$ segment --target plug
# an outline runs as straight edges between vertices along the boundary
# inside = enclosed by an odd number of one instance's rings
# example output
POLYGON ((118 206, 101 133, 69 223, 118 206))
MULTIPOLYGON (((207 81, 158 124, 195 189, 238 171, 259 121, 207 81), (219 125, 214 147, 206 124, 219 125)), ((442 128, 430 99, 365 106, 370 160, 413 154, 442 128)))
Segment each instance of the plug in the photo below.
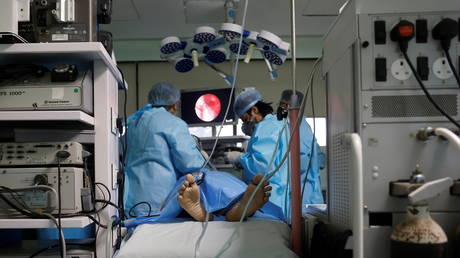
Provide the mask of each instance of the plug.
POLYGON ((408 43, 414 36, 415 27, 413 23, 406 20, 402 20, 397 24, 395 26, 391 31, 390 36, 391 40, 395 42, 398 42, 400 49, 403 53, 407 52, 408 47, 408 43))
POLYGON ((68 156, 69 158, 71 154, 67 151, 59 151, 56 153, 56 157, 61 160, 64 160, 68 158, 68 156))
POLYGON ((441 41, 441 45, 443 49, 447 52, 449 50, 452 38, 456 37, 458 33, 458 22, 452 19, 448 18, 445 18, 440 22, 433 28, 432 33, 433 39, 441 41))

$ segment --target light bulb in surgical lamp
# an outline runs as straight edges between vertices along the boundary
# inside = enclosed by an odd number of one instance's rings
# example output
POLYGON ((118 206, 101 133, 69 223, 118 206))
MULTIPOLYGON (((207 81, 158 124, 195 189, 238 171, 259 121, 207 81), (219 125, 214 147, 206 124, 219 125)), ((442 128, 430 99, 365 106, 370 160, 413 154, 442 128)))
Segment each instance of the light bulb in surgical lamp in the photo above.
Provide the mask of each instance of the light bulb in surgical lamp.
POLYGON ((193 40, 196 43, 200 44, 209 42, 214 40, 215 38, 216 40, 216 32, 214 28, 207 26, 201 26, 196 29, 195 34, 193 40))
POLYGON ((264 45, 266 45, 270 47, 275 47, 279 48, 283 40, 274 34, 268 31, 262 30, 258 36, 257 34, 257 39, 264 45))
POLYGON ((245 40, 249 46, 248 45, 248 50, 246 56, 244 60, 245 63, 249 63, 251 58, 252 58, 254 51, 256 48, 258 43, 257 40, 257 36, 260 34, 257 32, 251 31, 245 40))
POLYGON ((194 65, 193 61, 189 58, 180 58, 175 61, 175 68, 177 72, 184 73, 191 71, 193 69, 194 65))
POLYGON ((219 32, 227 41, 231 41, 235 39, 239 39, 241 37, 243 30, 242 26, 238 25, 239 24, 227 23, 223 23, 220 28, 219 32))
POLYGON ((179 38, 174 36, 164 38, 161 42, 161 45, 160 50, 162 54, 169 55, 181 50, 182 46, 182 45, 179 38))
POLYGON ((268 50, 263 51, 263 54, 266 59, 271 63, 275 65, 282 65, 286 59, 290 46, 290 44, 286 42, 281 42, 280 47, 281 48, 277 48, 273 47, 268 50))
POLYGON ((216 64, 224 62, 226 60, 227 56, 226 50, 223 48, 216 48, 208 51, 205 58, 210 62, 214 64, 216 64))
MULTIPOLYGON (((238 54, 238 49, 240 44, 240 39, 235 39, 230 42, 229 47, 230 51, 235 54, 238 54)), ((242 55, 246 55, 248 51, 248 47, 247 43, 243 41, 241 45, 240 52, 239 54, 242 55)))

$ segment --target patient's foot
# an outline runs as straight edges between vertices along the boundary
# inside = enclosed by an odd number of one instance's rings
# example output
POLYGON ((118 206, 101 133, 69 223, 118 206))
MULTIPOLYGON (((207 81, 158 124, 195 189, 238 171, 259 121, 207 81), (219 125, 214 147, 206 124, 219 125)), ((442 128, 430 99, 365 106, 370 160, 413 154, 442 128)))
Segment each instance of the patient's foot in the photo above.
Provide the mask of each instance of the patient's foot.
POLYGON ((181 207, 191 215, 195 220, 200 221, 205 221, 206 217, 206 213, 205 209, 201 206, 200 199, 200 193, 199 186, 195 183, 195 179, 191 174, 187 174, 184 182, 178 192, 179 193, 178 198, 181 207))
MULTIPOLYGON (((257 186, 261 181, 264 175, 261 174, 257 174, 252 180, 252 184, 248 185, 246 191, 240 201, 233 206, 231 210, 227 212, 226 217, 228 221, 239 221, 243 214, 244 208, 248 202, 250 197, 255 190, 257 186)), ((247 210, 245 217, 251 216, 267 202, 270 196, 269 191, 272 189, 268 181, 265 181, 262 186, 260 186, 256 193, 247 210)))

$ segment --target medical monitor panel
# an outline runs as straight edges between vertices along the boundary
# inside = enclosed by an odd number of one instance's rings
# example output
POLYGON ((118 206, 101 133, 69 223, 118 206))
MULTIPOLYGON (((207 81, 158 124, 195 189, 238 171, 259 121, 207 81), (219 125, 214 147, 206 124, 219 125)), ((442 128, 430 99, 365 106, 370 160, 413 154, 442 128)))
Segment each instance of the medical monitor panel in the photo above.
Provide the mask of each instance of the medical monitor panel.
POLYGON ((192 91, 181 92, 181 117, 188 125, 213 125, 222 123, 225 115, 225 112, 230 100, 230 108, 225 122, 232 122, 234 118, 233 105, 234 99, 233 95, 231 100, 229 99, 231 91, 231 88, 223 88, 219 89, 192 91))

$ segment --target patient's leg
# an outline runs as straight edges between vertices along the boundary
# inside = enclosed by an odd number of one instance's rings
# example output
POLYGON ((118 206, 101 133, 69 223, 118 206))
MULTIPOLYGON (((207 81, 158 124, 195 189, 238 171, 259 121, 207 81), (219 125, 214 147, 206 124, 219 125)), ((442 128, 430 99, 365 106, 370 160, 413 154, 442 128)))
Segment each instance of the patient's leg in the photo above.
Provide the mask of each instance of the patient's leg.
POLYGON ((180 188, 178 192, 179 193, 178 198, 179 203, 181 207, 191 215, 195 220, 200 221, 205 221, 206 217, 206 211, 202 206, 200 202, 200 191, 199 186, 195 183, 195 179, 191 174, 187 174, 184 182, 180 188))
MULTIPOLYGON (((250 197, 255 190, 257 186, 261 181, 263 176, 262 174, 257 174, 252 180, 252 184, 248 185, 248 186, 240 201, 237 203, 227 212, 226 217, 228 221, 239 221, 243 214, 244 208, 248 202, 250 197)), ((256 193, 247 210, 245 217, 253 215, 258 209, 262 208, 264 204, 268 201, 270 195, 269 191, 272 189, 268 181, 265 181, 262 186, 260 186, 256 193)))

